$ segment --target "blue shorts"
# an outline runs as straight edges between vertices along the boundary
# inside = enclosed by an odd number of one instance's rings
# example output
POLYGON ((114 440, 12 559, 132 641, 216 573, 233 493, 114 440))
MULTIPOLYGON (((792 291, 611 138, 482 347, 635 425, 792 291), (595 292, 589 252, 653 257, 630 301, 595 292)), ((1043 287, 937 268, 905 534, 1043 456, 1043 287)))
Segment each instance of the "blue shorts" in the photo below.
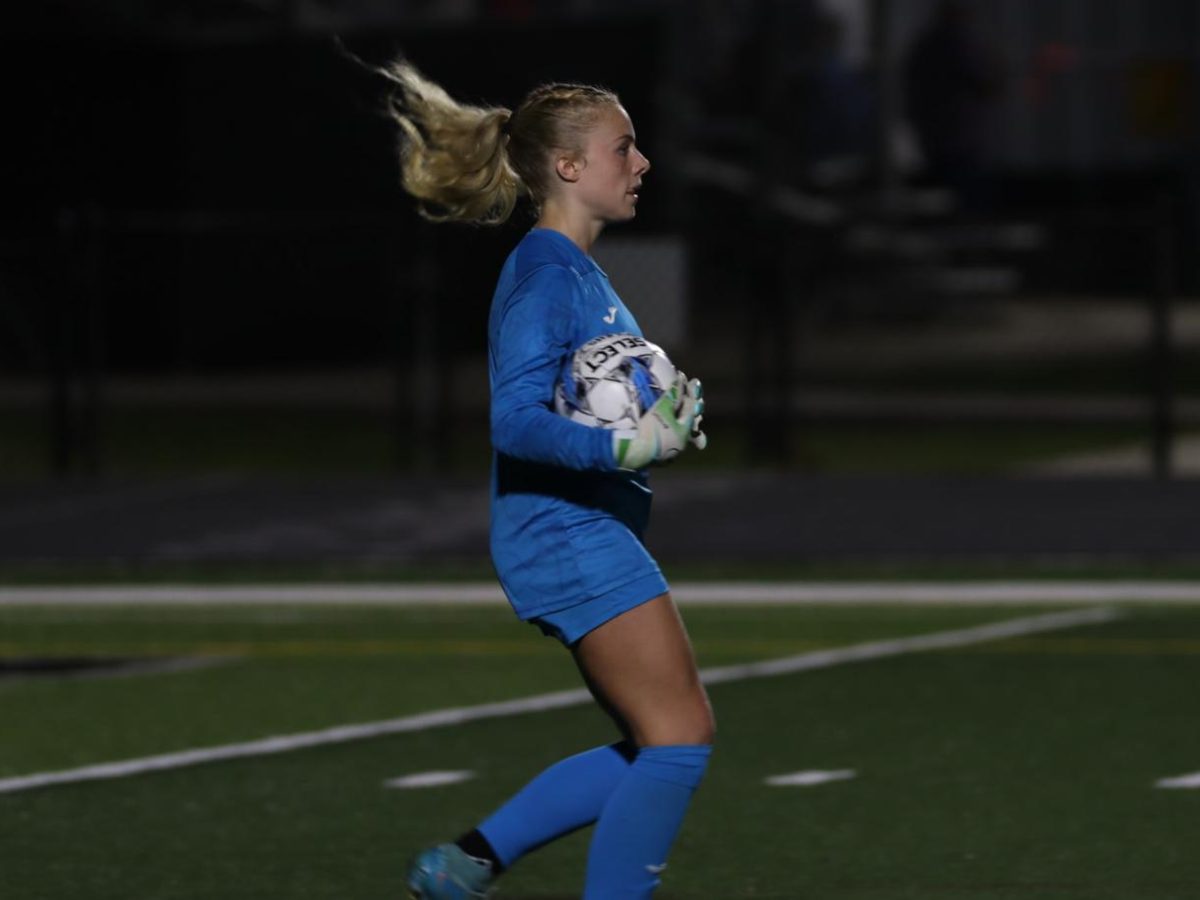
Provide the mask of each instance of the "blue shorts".
POLYGON ((544 614, 529 620, 541 629, 545 635, 557 638, 566 646, 571 646, 593 629, 625 612, 667 592, 669 588, 661 572, 656 571, 642 576, 620 587, 567 608, 544 614))
POLYGON ((542 496, 536 498, 539 511, 529 510, 524 520, 512 515, 493 516, 491 542, 493 566, 513 610, 521 620, 534 623, 569 646, 598 625, 667 591, 667 582, 641 540, 641 522, 634 517, 621 517, 617 512, 556 497, 542 496))

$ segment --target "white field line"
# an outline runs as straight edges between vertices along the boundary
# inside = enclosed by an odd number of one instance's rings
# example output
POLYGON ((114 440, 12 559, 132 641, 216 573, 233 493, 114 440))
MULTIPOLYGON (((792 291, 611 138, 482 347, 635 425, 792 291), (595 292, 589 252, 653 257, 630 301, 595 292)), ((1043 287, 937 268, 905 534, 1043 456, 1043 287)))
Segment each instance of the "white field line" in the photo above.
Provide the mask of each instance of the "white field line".
POLYGON ((855 770, 845 769, 841 770, 808 770, 767 777, 764 781, 766 785, 776 787, 806 787, 817 786, 836 781, 854 779, 857 774, 855 770))
POLYGON ((470 770, 436 770, 397 777, 384 782, 385 787, 396 789, 420 789, 446 786, 467 781, 475 777, 475 773, 470 770))
MULTIPOLYGON (((681 605, 744 603, 775 605, 831 604, 992 605, 1015 604, 1200 603, 1200 581, 972 581, 964 582, 675 582, 671 593, 681 605)), ((503 593, 495 582, 451 583, 277 585, 257 584, 211 586, 182 584, 175 585, 51 586, 0 588, 0 606, 122 606, 197 605, 248 606, 266 604, 313 605, 376 605, 380 606, 506 604, 503 593)))
POLYGON ((1155 784, 1156 788, 1169 789, 1200 789, 1200 772, 1190 774, 1160 779, 1155 784))
MULTIPOLYGON (((592 702, 585 687, 472 706, 440 710, 388 720, 335 727, 317 731, 277 736, 241 743, 164 754, 59 771, 0 779, 0 794, 64 784, 132 776, 219 761, 268 755, 389 735, 414 732, 477 721, 575 706, 592 702)), ((921 651, 971 645, 1011 637, 1107 622, 1121 617, 1119 611, 1106 608, 1092 608, 1021 618, 973 627, 860 644, 753 663, 706 669, 701 672, 703 682, 713 684, 793 673, 921 651)))
POLYGON ((375 584, 277 585, 253 584, 210 586, 185 584, 149 586, 142 585, 13 587, 0 589, 0 606, 250 606, 262 604, 315 605, 366 605, 397 606, 427 604, 502 604, 507 601, 496 583, 423 584, 375 584))
POLYGON ((1119 617, 1119 612, 1109 608, 1091 608, 1010 620, 986 625, 810 652, 800 655, 750 663, 705 669, 702 673, 705 684, 712 684, 800 672, 854 662, 862 662, 906 653, 957 647, 1000 639, 1111 621, 1119 617))

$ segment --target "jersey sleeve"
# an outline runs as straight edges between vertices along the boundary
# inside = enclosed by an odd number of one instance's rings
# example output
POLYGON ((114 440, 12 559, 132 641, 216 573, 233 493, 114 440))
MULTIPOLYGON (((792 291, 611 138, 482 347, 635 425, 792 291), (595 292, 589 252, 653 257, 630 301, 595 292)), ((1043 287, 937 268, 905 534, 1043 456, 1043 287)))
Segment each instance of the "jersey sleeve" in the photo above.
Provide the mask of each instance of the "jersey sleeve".
POLYGON ((572 271, 562 266, 548 265, 535 271, 520 283, 505 304, 491 342, 494 367, 490 413, 492 442, 495 451, 523 460, 581 470, 615 470, 611 432, 573 422, 553 411, 554 392, 564 359, 573 351, 573 317, 582 301, 580 283, 572 271))

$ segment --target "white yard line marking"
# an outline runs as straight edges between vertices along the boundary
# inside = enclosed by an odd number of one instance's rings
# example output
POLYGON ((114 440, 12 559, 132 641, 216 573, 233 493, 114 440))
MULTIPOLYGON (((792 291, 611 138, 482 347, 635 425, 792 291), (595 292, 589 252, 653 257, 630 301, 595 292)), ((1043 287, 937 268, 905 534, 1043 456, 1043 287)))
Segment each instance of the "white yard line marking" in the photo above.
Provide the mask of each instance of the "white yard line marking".
POLYGON ((879 583, 873 582, 821 583, 799 582, 773 583, 684 583, 672 586, 672 595, 686 604, 728 603, 732 600, 749 603, 791 605, 836 603, 853 604, 909 604, 913 605, 970 604, 988 605, 1023 604, 1186 603, 1200 603, 1200 581, 1152 582, 1126 581, 970 581, 966 582, 943 582, 879 583))
POLYGON ((399 777, 383 782, 385 787, 399 789, 415 789, 439 787, 460 783, 472 779, 476 774, 471 770, 436 770, 399 777))
POLYGON ((219 761, 262 756, 304 749, 461 724, 468 722, 579 705, 591 699, 586 689, 576 689, 467 707, 445 709, 391 720, 335 727, 317 731, 276 736, 249 742, 197 749, 90 766, 69 770, 0 779, 0 794, 57 784, 125 777, 219 761))
POLYGON ((705 684, 712 684, 812 670, 846 663, 867 661, 912 652, 959 647, 1012 637, 1112 621, 1121 615, 1115 610, 1106 608, 1094 608, 1016 619, 962 629, 866 643, 758 662, 706 669, 702 674, 705 684))
MULTIPOLYGON (((682 605, 724 604, 737 602, 773 605, 854 604, 958 605, 1144 603, 1200 603, 1200 581, 1141 582, 1137 581, 971 581, 886 583, 866 582, 751 582, 673 582, 672 595, 682 605)), ((251 606, 260 604, 401 606, 427 604, 506 604, 498 584, 491 582, 448 583, 289 585, 285 584, 193 585, 34 586, 0 588, 0 606, 156 606, 160 605, 251 606)))
POLYGON ((276 736, 242 743, 190 750, 83 767, 75 769, 0 779, 0 794, 54 785, 124 777, 220 761, 269 755, 396 734, 421 731, 481 720, 580 705, 592 699, 586 689, 575 689, 467 707, 445 709, 390 720, 334 727, 317 731, 276 736))
POLYGON ((0 606, 30 605, 41 606, 73 605, 86 606, 252 606, 262 604, 315 605, 340 605, 479 604, 492 603, 498 605, 506 602, 499 585, 494 583, 468 583, 446 584, 430 583, 426 584, 381 584, 275 585, 253 584, 211 586, 186 584, 150 586, 140 585, 93 587, 57 586, 9 588, 0 589, 0 606))
MULTIPOLYGON (((65 770, 0 779, 0 793, 9 793, 60 784, 124 777, 219 761, 268 755, 395 734, 420 731, 470 722, 574 706, 592 702, 588 690, 580 688, 473 706, 440 710, 389 720, 337 727, 209 748, 203 748, 65 770)), ((973 627, 888 640, 877 641, 746 664, 706 669, 701 672, 703 682, 713 684, 793 673, 928 650, 965 646, 1004 638, 1107 622, 1120 618, 1120 611, 1106 608, 1094 608, 1021 618, 973 627)))
POLYGON ((855 778, 857 774, 855 770, 849 769, 841 770, 807 770, 767 777, 763 782, 768 785, 777 787, 792 786, 806 787, 819 785, 841 780, 846 780, 855 778))
POLYGON ((1165 789, 1200 789, 1200 772, 1190 774, 1160 779, 1155 783, 1155 787, 1165 789))

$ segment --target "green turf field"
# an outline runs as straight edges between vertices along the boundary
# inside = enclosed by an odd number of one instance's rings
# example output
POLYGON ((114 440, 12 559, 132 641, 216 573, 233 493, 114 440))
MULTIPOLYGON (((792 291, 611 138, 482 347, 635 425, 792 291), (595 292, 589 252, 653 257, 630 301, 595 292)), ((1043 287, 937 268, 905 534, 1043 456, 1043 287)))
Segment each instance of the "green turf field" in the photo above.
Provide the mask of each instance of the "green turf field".
MULTIPOLYGON (((710 689, 720 728, 716 753, 665 875, 662 898, 1073 898, 1171 900, 1200 897, 1200 791, 1155 789, 1157 779, 1200 771, 1200 608, 1131 606, 1116 621, 784 675, 714 684, 710 689), (855 777, 809 787, 768 787, 767 777, 810 770, 855 772, 855 777)), ((405 856, 423 843, 455 836, 547 763, 613 737, 601 714, 583 705, 288 752, 0 795, 0 895, 6 899, 397 898, 405 856), (473 779, 444 787, 402 791, 383 786, 389 778, 437 770, 470 770, 473 779)), ((173 673, 74 678, 25 675, 0 677, 0 779, 403 716, 579 687, 563 650, 498 607, 273 607, 0 608, 0 660, 189 658, 206 665, 173 673)), ((1046 614, 1054 608, 850 606, 744 607, 686 607, 701 666, 714 667, 1046 614)), ((577 898, 588 838, 581 832, 522 861, 502 880, 502 898, 577 898)))

